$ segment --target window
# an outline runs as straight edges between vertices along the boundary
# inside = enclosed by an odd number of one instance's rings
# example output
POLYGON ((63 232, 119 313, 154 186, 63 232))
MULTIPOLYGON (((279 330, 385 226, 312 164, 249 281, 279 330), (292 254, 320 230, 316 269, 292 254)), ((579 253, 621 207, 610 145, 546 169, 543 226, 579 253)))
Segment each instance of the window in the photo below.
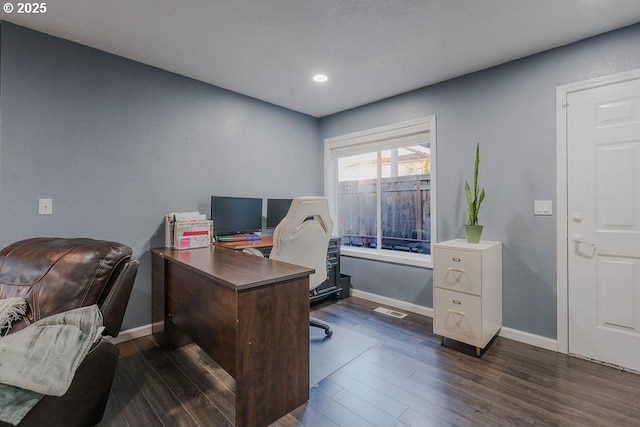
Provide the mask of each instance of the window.
POLYGON ((325 159, 326 193, 329 199, 336 233, 342 237, 342 254, 421 266, 431 266, 431 242, 435 241, 434 230, 435 218, 435 116, 425 118, 327 139, 325 143, 325 159))

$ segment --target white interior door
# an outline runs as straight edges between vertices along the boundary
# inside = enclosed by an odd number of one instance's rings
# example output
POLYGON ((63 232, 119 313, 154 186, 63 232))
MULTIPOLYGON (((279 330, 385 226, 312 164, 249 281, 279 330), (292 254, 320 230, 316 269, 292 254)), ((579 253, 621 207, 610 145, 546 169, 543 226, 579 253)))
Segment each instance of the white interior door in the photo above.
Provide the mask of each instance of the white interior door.
POLYGON ((640 372, 640 80, 636 79, 567 94, 567 174, 568 252, 567 256, 568 292, 568 342, 571 353, 640 372))

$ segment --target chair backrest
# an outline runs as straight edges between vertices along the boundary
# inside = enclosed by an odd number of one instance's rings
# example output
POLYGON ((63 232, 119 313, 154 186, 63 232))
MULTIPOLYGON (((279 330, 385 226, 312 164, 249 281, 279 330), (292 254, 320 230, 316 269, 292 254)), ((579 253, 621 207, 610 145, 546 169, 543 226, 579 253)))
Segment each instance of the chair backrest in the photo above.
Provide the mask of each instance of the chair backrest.
POLYGON ((105 330, 104 335, 117 336, 120 330, 139 264, 136 260, 131 260, 132 250, 127 246, 119 243, 85 238, 33 238, 14 243, 0 251, 0 298, 21 297, 27 301, 28 309, 24 319, 14 323, 9 333, 17 331, 42 318, 73 309, 94 304, 98 305, 103 315, 105 330))
POLYGON ((327 251, 333 228, 333 223, 330 217, 327 198, 321 197, 300 197, 293 200, 286 215, 274 230, 273 239, 273 247, 269 258, 315 269, 315 273, 310 276, 310 289, 317 287, 327 279, 327 251))

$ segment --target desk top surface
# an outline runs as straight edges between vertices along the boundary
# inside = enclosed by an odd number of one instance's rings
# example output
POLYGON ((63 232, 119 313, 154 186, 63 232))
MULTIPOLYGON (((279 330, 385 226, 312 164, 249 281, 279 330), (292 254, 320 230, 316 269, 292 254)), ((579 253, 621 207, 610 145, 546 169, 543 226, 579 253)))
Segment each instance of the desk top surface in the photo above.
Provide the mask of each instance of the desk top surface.
POLYGON ((313 269, 259 257, 238 251, 216 246, 211 246, 204 248, 181 250, 170 248, 160 248, 152 249, 151 252, 161 256, 166 260, 177 263, 193 271, 197 274, 202 274, 214 280, 239 291, 307 276, 313 273, 313 269))

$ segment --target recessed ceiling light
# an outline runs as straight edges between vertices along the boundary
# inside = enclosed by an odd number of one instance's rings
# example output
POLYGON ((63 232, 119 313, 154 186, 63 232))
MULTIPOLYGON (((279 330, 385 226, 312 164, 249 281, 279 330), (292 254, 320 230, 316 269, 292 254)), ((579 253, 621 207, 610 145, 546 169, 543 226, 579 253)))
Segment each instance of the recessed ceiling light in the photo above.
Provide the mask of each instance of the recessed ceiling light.
POLYGON ((328 80, 328 76, 324 74, 317 74, 313 76, 313 80, 316 82, 320 83, 325 82, 328 80))

